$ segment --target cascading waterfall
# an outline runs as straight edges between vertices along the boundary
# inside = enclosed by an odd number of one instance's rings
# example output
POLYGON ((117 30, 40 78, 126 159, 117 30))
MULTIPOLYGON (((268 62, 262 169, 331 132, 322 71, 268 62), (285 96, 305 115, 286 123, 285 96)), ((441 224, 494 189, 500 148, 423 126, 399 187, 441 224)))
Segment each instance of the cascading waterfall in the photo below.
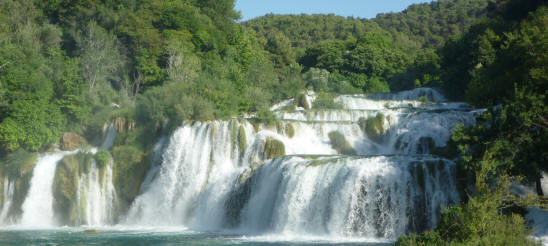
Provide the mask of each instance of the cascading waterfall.
MULTIPOLYGON (((74 225, 103 226, 119 222, 124 225, 153 226, 183 226, 195 230, 212 231, 227 230, 250 235, 273 234, 373 238, 392 239, 404 233, 432 228, 437 224, 441 209, 458 202, 455 165, 452 161, 427 155, 432 148, 444 146, 456 124, 473 125, 476 112, 463 103, 451 103, 433 89, 419 89, 393 94, 339 96, 336 101, 344 105, 342 110, 306 110, 299 108, 294 112, 282 111, 294 100, 287 100, 271 108, 280 120, 274 125, 258 124, 249 119, 189 123, 179 127, 170 137, 163 137, 153 149, 151 167, 137 197, 125 213, 117 210, 117 194, 112 180, 113 160, 101 168, 94 159, 77 176, 74 225), (338 142, 353 150, 342 155, 334 142, 334 131, 345 138, 338 142)), ((64 157, 77 152, 60 152, 41 155, 36 165, 27 197, 23 205, 22 225, 51 226, 55 224, 54 219, 52 187, 56 164, 64 157)), ((103 149, 111 148, 117 130, 108 125, 104 130, 103 149)), ((314 93, 307 93, 306 99, 310 105, 315 99, 314 93)), ((13 185, 7 178, 3 189, 9 191, 13 185)), ((10 192, 4 192, 4 201, 9 201, 10 192)), ((8 202, 4 202, 3 213, 8 202)))
MULTIPOLYGON (((136 199, 125 220, 127 225, 168 226, 184 226, 199 230, 230 230, 245 234, 261 234, 265 233, 351 237, 388 238, 392 239, 404 233, 432 228, 436 225, 441 209, 459 201, 456 182, 455 164, 448 160, 418 154, 428 154, 431 148, 444 146, 456 123, 475 124, 474 115, 478 114, 463 103, 449 103, 433 89, 372 96, 355 95, 336 98, 347 109, 328 111, 301 110, 288 112, 278 110, 294 102, 288 99, 272 108, 281 120, 275 126, 253 125, 246 120, 218 121, 183 125, 172 135, 163 151, 161 160, 149 176, 140 196, 136 199), (339 132, 359 156, 338 155, 328 135, 332 132, 339 132), (382 114, 380 126, 384 131, 376 138, 361 127, 358 121, 378 116, 382 114), (266 160, 269 138, 283 143, 285 157, 266 160), (423 96, 436 104, 416 100, 423 96), (245 143, 239 138, 243 133, 245 143)), ((307 95, 307 100, 313 101, 314 95, 307 95)))
MULTIPOLYGON (((99 226, 106 225, 114 223, 116 206, 116 192, 112 181, 113 173, 112 174, 113 163, 112 158, 105 167, 99 168, 94 158, 84 172, 78 178, 76 192, 77 220, 72 222, 78 225, 99 226)), ((67 151, 61 151, 42 154, 38 159, 34 168, 29 190, 22 206, 22 214, 20 219, 15 224, 26 227, 47 227, 58 226, 54 212, 53 205, 54 197, 52 189, 57 165, 63 158, 80 153, 96 154, 98 150, 95 148, 85 150, 67 151)), ((14 184, 6 177, 4 192, 4 203, 0 215, 0 222, 6 222, 13 195, 14 184)), ((103 141, 101 145, 101 149, 107 149, 111 147, 117 132, 111 124, 104 128, 104 134, 103 141)))
POLYGON ((111 224, 113 223, 116 195, 114 187, 112 183, 112 162, 111 160, 102 172, 97 166, 96 161, 92 161, 89 172, 81 176, 78 182, 77 203, 79 208, 83 209, 82 213, 85 217, 81 223, 90 226, 99 226, 111 224))
POLYGON ((252 188, 248 196, 242 196, 249 201, 241 211, 241 229, 247 232, 258 233, 271 231, 277 233, 294 235, 311 234, 316 235, 393 238, 408 231, 414 231, 435 226, 440 209, 459 200, 456 190, 454 163, 442 159, 401 156, 383 157, 339 157, 311 158, 294 156, 274 160, 260 167, 249 181, 252 188))
POLYGON ((24 226, 41 227, 48 227, 54 225, 53 200, 52 187, 55 174, 55 169, 57 164, 63 157, 75 153, 73 152, 57 152, 55 153, 48 153, 44 154, 38 158, 36 165, 33 171, 33 175, 30 183, 30 187, 26 198, 22 206, 23 213, 20 224, 24 226))

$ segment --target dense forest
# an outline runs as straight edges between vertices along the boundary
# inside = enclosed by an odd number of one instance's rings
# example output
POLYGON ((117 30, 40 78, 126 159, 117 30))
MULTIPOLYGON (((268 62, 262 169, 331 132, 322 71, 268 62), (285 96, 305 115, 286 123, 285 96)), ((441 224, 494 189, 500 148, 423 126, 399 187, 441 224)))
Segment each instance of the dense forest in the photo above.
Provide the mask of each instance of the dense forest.
POLYGON ((523 217, 515 214, 519 207, 535 202, 508 194, 508 186, 514 182, 539 183, 542 171, 548 171, 548 5, 542 0, 445 0, 413 5, 401 13, 380 14, 374 19, 347 18, 333 15, 268 15, 239 24, 240 14, 234 10, 235 0, 0 0, 0 172, 25 176, 29 171, 23 160, 34 153, 50 150, 57 145, 65 145, 67 132, 78 134, 91 143, 97 143, 105 124, 115 123, 119 133, 112 150, 100 154, 114 157, 117 166, 113 181, 123 187, 119 194, 129 203, 138 193, 138 184, 131 185, 132 176, 143 178, 153 139, 172 130, 185 122, 232 118, 244 114, 252 114, 262 121, 276 121, 269 107, 275 102, 297 96, 306 89, 317 91, 324 102, 319 107, 337 107, 332 102, 333 94, 388 92, 427 86, 440 89, 452 100, 465 100, 475 107, 488 109, 478 119, 478 124, 470 128, 458 126, 446 148, 436 150, 437 154, 458 160, 461 170, 472 184, 467 202, 443 212, 441 223, 437 229, 400 238, 398 245, 434 245, 453 244, 491 245, 495 244, 530 245, 523 217))

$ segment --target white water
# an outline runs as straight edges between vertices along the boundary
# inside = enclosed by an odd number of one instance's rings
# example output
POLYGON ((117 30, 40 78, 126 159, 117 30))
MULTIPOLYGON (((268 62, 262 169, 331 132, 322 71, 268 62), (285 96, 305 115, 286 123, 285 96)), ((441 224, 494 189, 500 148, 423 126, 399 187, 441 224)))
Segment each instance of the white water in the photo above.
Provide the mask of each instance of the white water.
POLYGON ((8 223, 7 219, 8 213, 11 207, 12 201, 13 203, 13 198, 15 186, 15 182, 11 181, 9 177, 7 175, 4 179, 3 188, 3 203, 0 212, 0 225, 3 224, 8 223))
POLYGON ((525 217, 533 226, 533 233, 534 237, 544 245, 548 245, 548 211, 542 210, 538 208, 530 208, 527 213, 525 217))
MULTIPOLYGON (((446 101, 435 91, 412 92, 391 96, 383 95, 381 99, 362 95, 342 96, 338 99, 348 109, 331 111, 317 111, 275 112, 282 121, 275 126, 260 125, 255 128, 245 120, 219 121, 181 126, 170 138, 162 155, 160 164, 154 167, 148 177, 141 194, 133 204, 124 222, 128 225, 155 226, 184 226, 196 230, 228 230, 249 235, 282 235, 286 237, 334 237, 392 239, 407 232, 432 228, 436 226, 441 208, 458 202, 459 196, 456 190, 454 165, 451 161, 429 157, 413 156, 417 153, 428 153, 429 149, 424 147, 423 138, 431 139, 433 146, 444 146, 456 123, 475 124, 474 112, 461 103, 427 104, 414 100, 413 95, 427 95, 431 100, 446 101), (361 118, 375 117, 379 112, 385 115, 384 126, 386 133, 382 141, 372 141, 356 122, 361 118), (346 157, 337 155, 327 135, 334 130, 340 132, 359 155, 386 155, 374 157, 346 157), (292 156, 264 161, 265 142, 269 137, 284 143, 286 155, 323 155, 319 156, 292 156), (232 129, 244 128, 247 143, 244 149, 239 149, 237 140, 232 139, 232 129), (294 129, 295 135, 290 137, 287 131, 289 124, 294 129)), ((272 108, 277 110, 293 102, 288 100, 272 108)), ((308 99, 312 104, 314 96, 308 99)))
POLYGON ((53 202, 52 186, 55 174, 55 169, 58 162, 65 156, 75 152, 57 152, 55 153, 50 153, 42 154, 38 159, 34 169, 32 178, 30 182, 30 187, 26 198, 22 206, 23 213, 20 223, 22 226, 37 227, 49 227, 54 225, 53 202))
POLYGON ((418 230, 436 226, 440 209, 459 200, 456 191, 454 163, 432 158, 422 159, 401 157, 331 158, 314 160, 292 157, 276 160, 262 166, 253 177, 251 183, 252 189, 248 203, 242 211, 242 219, 241 228, 248 233, 274 232, 285 235, 314 235, 377 238, 393 238, 410 230, 418 230), (416 168, 424 169, 425 174, 422 187, 416 175, 416 168), (316 167, 315 162, 320 162, 316 167))
MULTIPOLYGON (((474 113, 463 103, 447 103, 443 97, 433 90, 422 89, 398 94, 340 96, 337 100, 346 106, 345 110, 317 111, 275 112, 282 121, 273 126, 253 125, 246 120, 216 121, 183 125, 154 148, 152 167, 138 196, 125 215, 116 212, 116 194, 112 181, 112 164, 108 165, 102 174, 95 163, 79 178, 78 189, 79 225, 98 226, 110 225, 121 219, 123 226, 188 228, 203 231, 234 231, 248 235, 273 235, 293 238, 297 237, 364 238, 376 240, 392 239, 407 232, 432 228, 437 224, 440 209, 459 201, 456 189, 454 165, 451 161, 414 154, 427 154, 432 146, 425 147, 425 138, 435 146, 444 146, 456 123, 475 124, 474 113), (361 129, 357 121, 361 118, 375 117, 379 112, 384 115, 384 138, 374 140, 361 129), (358 155, 376 155, 372 156, 339 156, 328 136, 331 131, 340 131, 358 155), (265 161, 265 143, 270 137, 282 142, 287 156, 265 161), (443 103, 432 104, 417 101, 419 96, 428 96, 429 100, 443 103), (240 150, 239 135, 245 132, 246 143, 240 150), (294 128, 294 136, 290 136, 288 128, 294 128)), ((37 226, 52 226, 51 187, 56 163, 61 157, 45 161, 42 157, 35 167, 30 190, 25 202, 22 224, 37 226)), ((117 132, 106 128, 102 148, 109 149, 117 132)), ((272 108, 276 110, 294 102, 288 100, 272 108)), ((308 93, 307 100, 312 104, 315 96, 308 93)))
POLYGON ((105 126, 103 130, 104 139, 102 144, 101 145, 101 149, 110 149, 113 145, 117 132, 112 123, 110 124, 105 126))
POLYGON ((112 161, 105 167, 103 177, 101 178, 101 173, 94 160, 88 173, 82 175, 78 182, 77 203, 79 207, 84 209, 83 214, 85 216, 81 223, 88 226, 99 226, 112 224, 114 222, 115 214, 115 207, 116 193, 112 181, 112 161))

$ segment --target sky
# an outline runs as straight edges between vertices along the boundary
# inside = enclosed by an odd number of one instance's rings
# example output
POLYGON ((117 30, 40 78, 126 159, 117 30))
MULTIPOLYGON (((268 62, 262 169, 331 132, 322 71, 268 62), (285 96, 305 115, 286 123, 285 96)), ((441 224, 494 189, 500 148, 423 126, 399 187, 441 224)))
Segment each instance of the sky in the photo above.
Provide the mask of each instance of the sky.
POLYGON ((237 0, 235 9, 241 11, 243 17, 242 21, 248 20, 257 17, 270 13, 279 14, 299 14, 303 13, 310 14, 322 13, 325 14, 332 13, 346 17, 351 16, 363 18, 374 18, 378 13, 397 12, 402 11, 408 6, 414 3, 420 3, 429 2, 432 0, 237 0))

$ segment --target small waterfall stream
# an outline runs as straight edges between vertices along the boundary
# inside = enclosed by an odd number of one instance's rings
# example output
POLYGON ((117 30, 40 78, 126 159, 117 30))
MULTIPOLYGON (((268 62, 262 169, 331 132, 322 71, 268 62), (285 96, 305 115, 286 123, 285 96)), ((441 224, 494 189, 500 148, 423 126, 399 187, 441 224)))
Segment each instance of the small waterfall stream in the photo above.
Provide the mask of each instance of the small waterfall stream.
POLYGON ((3 203, 1 207, 0 214, 0 225, 5 223, 6 222, 9 210, 11 207, 13 200, 15 186, 15 182, 11 181, 8 175, 4 178, 3 191, 3 203))

